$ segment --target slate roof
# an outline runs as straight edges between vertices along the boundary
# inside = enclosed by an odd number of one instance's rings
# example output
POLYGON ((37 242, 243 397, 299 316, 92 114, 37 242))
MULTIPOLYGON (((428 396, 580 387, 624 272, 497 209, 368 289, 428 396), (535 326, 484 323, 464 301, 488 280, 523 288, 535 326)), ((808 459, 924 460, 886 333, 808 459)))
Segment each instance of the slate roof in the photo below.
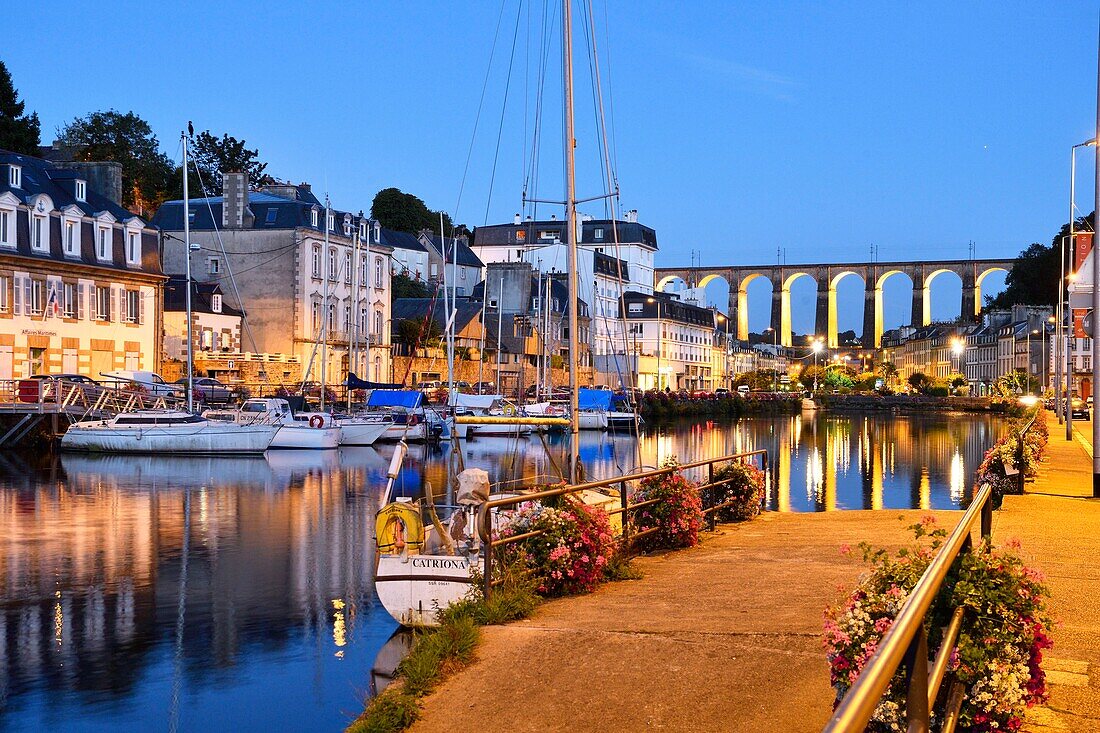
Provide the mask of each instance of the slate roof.
POLYGON ((426 248, 420 240, 418 236, 413 234, 382 228, 380 234, 381 242, 395 249, 402 249, 423 252, 428 252, 426 248))
MULTIPOLYGON (((461 237, 457 239, 457 246, 455 249, 455 259, 458 265, 478 268, 482 268, 484 264, 476 255, 469 246, 466 240, 461 237)), ((440 253, 447 262, 450 262, 451 237, 444 240, 437 235, 424 235, 429 238, 436 251, 440 253)))
MULTIPOLYGON (((323 233, 325 225, 324 207, 306 186, 285 186, 279 188, 296 191, 293 199, 263 191, 249 191, 248 209, 253 215, 252 230, 310 228, 323 233), (313 228, 311 211, 318 209, 318 226, 313 228)), ((207 231, 222 227, 222 196, 189 199, 189 206, 194 215, 190 229, 197 231, 207 231)), ((165 230, 183 231, 183 200, 166 201, 160 206, 153 220, 156 225, 165 230)), ((343 237, 343 221, 346 214, 352 216, 352 227, 358 227, 362 220, 370 220, 352 213, 338 210, 334 208, 332 212, 335 222, 333 234, 343 237)))
POLYGON ((127 209, 94 191, 90 185, 86 186, 84 201, 77 200, 72 180, 85 180, 80 172, 57 166, 49 161, 0 149, 0 194, 9 193, 28 206, 32 198, 45 193, 52 201, 56 212, 75 205, 85 216, 94 217, 108 211, 120 225, 135 218, 143 223, 141 266, 125 264, 124 233, 117 224, 114 228, 111 262, 100 261, 95 254, 94 227, 85 223, 81 228, 82 239, 79 258, 64 256, 62 252, 61 222, 57 216, 50 216, 50 254, 32 251, 26 212, 18 212, 16 254, 35 259, 47 259, 70 263, 78 262, 85 265, 122 271, 161 274, 158 237, 155 226, 142 220, 127 209), (21 167, 21 187, 15 188, 9 184, 7 169, 11 164, 21 167))
MULTIPOLYGON (((552 240, 538 238, 542 232, 553 232, 558 240, 565 241, 564 220, 544 220, 540 221, 525 221, 518 225, 513 223, 480 226, 474 230, 471 241, 472 246, 508 245, 535 246, 550 244, 552 240), (522 236, 516 233, 522 231, 522 236)), ((615 220, 619 244, 642 244, 654 250, 658 249, 656 230, 639 223, 615 220)), ((581 245, 614 246, 614 239, 610 219, 581 220, 581 245)))
MULTIPOLYGON (((447 322, 446 304, 443 298, 436 298, 433 307, 432 298, 398 298, 393 300, 392 307, 392 319, 394 323, 403 320, 424 318, 431 305, 433 319, 442 331, 446 328, 447 322)), ((459 333, 470 323, 479 317, 481 310, 481 302, 475 302, 467 298, 457 298, 455 304, 455 332, 459 333)))
MULTIPOLYGON (((164 311, 169 312, 182 312, 186 310, 186 276, 171 276, 165 285, 164 298, 164 311)), ((219 283, 192 281, 192 311, 197 312, 214 314, 211 304, 211 296, 215 294, 223 294, 219 283)), ((243 315, 241 311, 229 305, 223 296, 222 308, 219 315, 236 316, 243 315)))

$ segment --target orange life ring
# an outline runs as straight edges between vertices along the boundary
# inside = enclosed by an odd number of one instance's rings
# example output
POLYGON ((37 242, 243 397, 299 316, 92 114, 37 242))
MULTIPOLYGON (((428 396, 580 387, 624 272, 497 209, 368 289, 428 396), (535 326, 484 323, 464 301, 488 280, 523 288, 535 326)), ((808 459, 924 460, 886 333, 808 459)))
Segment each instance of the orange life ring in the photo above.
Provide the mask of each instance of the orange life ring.
POLYGON ((321 428, 324 423, 324 418, 320 415, 312 415, 309 420, 310 427, 315 428, 321 428))

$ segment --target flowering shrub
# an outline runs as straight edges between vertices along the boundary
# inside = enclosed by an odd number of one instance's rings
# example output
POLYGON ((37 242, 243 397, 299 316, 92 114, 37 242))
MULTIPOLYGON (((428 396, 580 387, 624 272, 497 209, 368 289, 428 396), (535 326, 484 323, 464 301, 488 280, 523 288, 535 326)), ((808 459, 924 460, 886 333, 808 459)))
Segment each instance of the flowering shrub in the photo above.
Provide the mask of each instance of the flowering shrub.
MULTIPOLYGON (((942 632, 956 606, 967 608, 962 629, 950 658, 949 671, 967 688, 960 714, 959 729, 979 733, 1019 730, 1025 709, 1046 700, 1045 676, 1041 666, 1043 650, 1052 646, 1048 636, 1051 623, 1045 612, 1046 593, 1040 573, 1024 566, 1017 553, 1018 542, 997 550, 986 543, 959 558, 930 609, 929 655, 936 654, 942 632)), ((837 702, 841 700, 873 654, 946 533, 941 529, 933 529, 934 519, 930 517, 911 527, 919 542, 915 547, 903 548, 893 555, 863 544, 864 558, 873 567, 843 605, 825 611, 824 640, 837 702)), ((905 729, 905 683, 900 671, 876 711, 867 731, 901 731, 905 729)))
POLYGON ((603 577, 604 569, 615 548, 606 511, 564 496, 559 508, 535 502, 523 503, 498 534, 501 539, 540 530, 544 533, 504 546, 504 563, 518 563, 530 570, 535 578, 537 593, 546 596, 559 596, 592 591, 603 577))
POLYGON ((1021 492, 1019 478, 1017 474, 1009 474, 1007 467, 1011 467, 1028 478, 1035 475, 1049 438, 1049 433, 1044 416, 1040 410, 1028 429, 1030 416, 1013 421, 1007 434, 999 439, 986 453, 976 473, 976 482, 978 486, 989 484, 994 493, 995 505, 999 507, 1002 497, 1007 494, 1017 494, 1021 492), (1021 443, 1020 431, 1026 430, 1021 443))
MULTIPOLYGON (((644 479, 632 498, 632 503, 639 503, 651 500, 660 500, 637 510, 633 517, 635 529, 640 532, 653 527, 656 531, 639 539, 637 544, 642 550, 657 549, 672 549, 697 545, 702 521, 702 503, 697 486, 677 471, 644 479)), ((677 466, 675 460, 670 460, 664 467, 677 466)))
POLYGON ((716 511, 718 521, 726 522, 741 521, 752 519, 759 514, 764 496, 765 476, 763 471, 751 463, 734 462, 714 472, 713 477, 714 482, 725 481, 729 482, 715 489, 713 499, 714 505, 732 502, 729 506, 716 511))

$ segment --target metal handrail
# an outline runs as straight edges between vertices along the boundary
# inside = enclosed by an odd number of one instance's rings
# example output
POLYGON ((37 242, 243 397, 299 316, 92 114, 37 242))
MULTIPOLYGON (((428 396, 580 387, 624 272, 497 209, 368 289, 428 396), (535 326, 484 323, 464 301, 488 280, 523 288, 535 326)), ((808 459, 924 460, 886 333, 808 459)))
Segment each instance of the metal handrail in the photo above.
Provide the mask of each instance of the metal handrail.
MULTIPOLYGON (((927 633, 924 626, 929 609, 942 588, 948 572, 960 554, 971 548, 971 529, 979 522, 981 537, 986 540, 991 534, 993 494, 989 485, 982 485, 975 495, 974 500, 915 585, 891 626, 879 643, 877 650, 839 704, 824 731, 828 733, 857 733, 864 731, 898 671, 904 664, 908 685, 906 712, 908 729, 911 733, 929 730, 930 711, 938 698, 950 653, 963 621, 964 609, 956 608, 930 673, 928 669, 927 633)), ((958 682, 953 682, 949 692, 945 720, 955 720, 962 701, 958 682)), ((946 721, 943 730, 950 730, 954 724, 946 721)))
MULTIPOLYGON (((493 548, 543 534, 544 530, 538 530, 507 538, 492 538, 491 511, 502 507, 514 507, 524 503, 572 494, 582 491, 618 486, 620 498, 620 507, 608 512, 609 515, 622 514, 623 530, 621 545, 628 547, 633 540, 657 530, 653 528, 635 533, 630 532, 631 512, 642 507, 657 503, 657 499, 643 501, 631 504, 627 487, 629 483, 708 466, 708 481, 694 488, 700 492, 727 484, 733 479, 714 481, 714 465, 722 463, 743 462, 756 456, 762 456, 765 470, 768 466, 768 454, 766 449, 758 449, 705 460, 682 464, 574 485, 567 485, 512 497, 504 497, 483 502, 478 508, 478 533, 484 549, 484 564, 483 571, 484 593, 488 597, 494 584, 491 574, 493 548)), ((730 504, 730 501, 706 508, 702 513, 710 518, 711 529, 714 525, 714 512, 730 504)))

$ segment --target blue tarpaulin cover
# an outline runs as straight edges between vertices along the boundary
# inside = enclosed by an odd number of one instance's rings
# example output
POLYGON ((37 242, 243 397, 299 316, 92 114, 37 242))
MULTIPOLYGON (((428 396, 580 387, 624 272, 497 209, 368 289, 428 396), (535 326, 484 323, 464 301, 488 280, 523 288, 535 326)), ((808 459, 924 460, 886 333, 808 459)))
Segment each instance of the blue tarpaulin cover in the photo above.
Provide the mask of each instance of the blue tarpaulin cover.
POLYGON ((578 409, 585 410, 609 410, 611 403, 612 392, 608 390, 600 390, 582 388, 578 390, 578 409))
POLYGON ((367 403, 368 407, 394 407, 417 408, 422 404, 423 394, 416 390, 392 390, 376 389, 371 392, 367 403))

